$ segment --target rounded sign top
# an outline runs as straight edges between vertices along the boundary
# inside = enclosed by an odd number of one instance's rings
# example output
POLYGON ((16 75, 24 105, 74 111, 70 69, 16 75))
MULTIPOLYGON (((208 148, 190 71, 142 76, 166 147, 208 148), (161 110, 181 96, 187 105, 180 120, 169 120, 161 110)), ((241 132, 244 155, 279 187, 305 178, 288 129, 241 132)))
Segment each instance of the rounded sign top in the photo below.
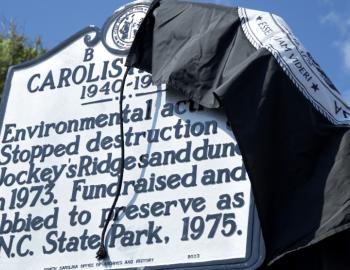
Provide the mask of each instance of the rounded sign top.
POLYGON ((122 11, 118 17, 117 17, 115 22, 113 26, 112 37, 115 44, 121 49, 129 49, 133 41, 137 31, 142 22, 143 19, 148 9, 148 5, 142 4, 137 4, 127 9, 122 11))
POLYGON ((149 2, 134 2, 120 9, 108 20, 103 28, 103 40, 105 44, 108 49, 115 53, 124 54, 128 52, 136 35, 137 31, 141 24, 143 19, 148 11, 149 6, 149 2))

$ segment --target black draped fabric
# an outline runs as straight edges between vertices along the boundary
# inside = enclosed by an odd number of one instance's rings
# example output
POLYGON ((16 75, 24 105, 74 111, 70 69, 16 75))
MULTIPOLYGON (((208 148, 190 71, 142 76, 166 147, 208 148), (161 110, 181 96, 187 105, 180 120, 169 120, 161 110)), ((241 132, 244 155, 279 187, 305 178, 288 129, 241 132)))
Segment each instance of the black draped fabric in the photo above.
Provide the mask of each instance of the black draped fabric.
MULTIPOLYGON (((154 83, 166 83, 171 90, 179 91, 189 98, 209 108, 223 107, 234 131, 250 178, 261 224, 266 247, 266 260, 261 269, 350 269, 346 254, 350 252, 349 229, 350 223, 350 134, 346 122, 333 123, 320 102, 311 100, 297 87, 297 83, 288 73, 288 67, 283 68, 273 51, 263 47, 257 49, 253 42, 247 38, 237 8, 233 8, 171 0, 155 0, 152 5, 136 36, 127 60, 127 64, 152 73, 154 83)), ((311 77, 294 62, 306 80, 311 82, 311 77)), ((313 90, 322 93, 317 84, 312 83, 313 90)), ((333 85, 329 82, 333 92, 329 95, 337 95, 333 85)), ((340 108, 335 101, 335 113, 339 112, 340 108)), ((343 118, 349 117, 344 110, 343 118)), ((323 79, 329 81, 322 71, 323 79)), ((262 20, 260 15, 256 20, 262 20)))

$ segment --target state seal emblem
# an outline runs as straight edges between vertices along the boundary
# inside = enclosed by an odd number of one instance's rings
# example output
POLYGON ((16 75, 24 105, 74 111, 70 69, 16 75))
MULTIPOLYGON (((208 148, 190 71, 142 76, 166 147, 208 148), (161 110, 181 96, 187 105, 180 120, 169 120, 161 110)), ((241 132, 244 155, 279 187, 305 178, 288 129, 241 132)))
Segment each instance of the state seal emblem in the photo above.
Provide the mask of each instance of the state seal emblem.
POLYGON ((130 6, 128 6, 124 9, 118 12, 117 12, 114 24, 112 30, 111 35, 112 33, 112 39, 115 45, 117 50, 127 52, 131 46, 137 31, 141 23, 147 12, 149 5, 145 3, 137 3, 130 6))

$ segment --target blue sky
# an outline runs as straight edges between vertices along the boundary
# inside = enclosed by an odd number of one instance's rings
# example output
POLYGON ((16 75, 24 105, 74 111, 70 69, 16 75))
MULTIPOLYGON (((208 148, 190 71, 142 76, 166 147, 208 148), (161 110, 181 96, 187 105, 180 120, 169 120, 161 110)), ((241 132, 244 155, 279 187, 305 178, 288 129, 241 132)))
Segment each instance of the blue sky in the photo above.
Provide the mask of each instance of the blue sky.
MULTIPOLYGON (((283 17, 296 35, 311 53, 344 96, 350 105, 350 1, 344 0, 231 0, 214 0, 210 2, 228 4, 272 12, 283 17)), ((76 32, 88 25, 102 26, 113 11, 122 5, 129 2, 125 0, 62 0, 56 1, 34 0, 0 0, 0 21, 14 20, 19 27, 20 31, 30 37, 41 36, 45 48, 52 48, 76 32)))

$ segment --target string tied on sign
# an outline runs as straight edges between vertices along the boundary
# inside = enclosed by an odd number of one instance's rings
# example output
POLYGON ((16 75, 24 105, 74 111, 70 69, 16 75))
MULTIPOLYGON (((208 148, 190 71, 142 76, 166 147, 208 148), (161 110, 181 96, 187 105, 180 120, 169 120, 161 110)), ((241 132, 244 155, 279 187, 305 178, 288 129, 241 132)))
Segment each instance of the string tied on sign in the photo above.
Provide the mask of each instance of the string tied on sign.
POLYGON ((100 246, 96 254, 96 259, 101 260, 108 258, 108 253, 105 244, 105 238, 107 229, 109 224, 113 217, 114 210, 120 196, 121 190, 124 175, 124 171, 125 163, 124 165, 125 153, 124 133, 123 112, 123 104, 124 94, 123 96, 125 85, 126 79, 130 69, 130 67, 127 67, 123 77, 119 98, 119 113, 120 121, 119 128, 120 126, 121 148, 121 156, 120 169, 119 176, 117 184, 117 189, 115 197, 113 202, 111 206, 101 234, 100 246))

